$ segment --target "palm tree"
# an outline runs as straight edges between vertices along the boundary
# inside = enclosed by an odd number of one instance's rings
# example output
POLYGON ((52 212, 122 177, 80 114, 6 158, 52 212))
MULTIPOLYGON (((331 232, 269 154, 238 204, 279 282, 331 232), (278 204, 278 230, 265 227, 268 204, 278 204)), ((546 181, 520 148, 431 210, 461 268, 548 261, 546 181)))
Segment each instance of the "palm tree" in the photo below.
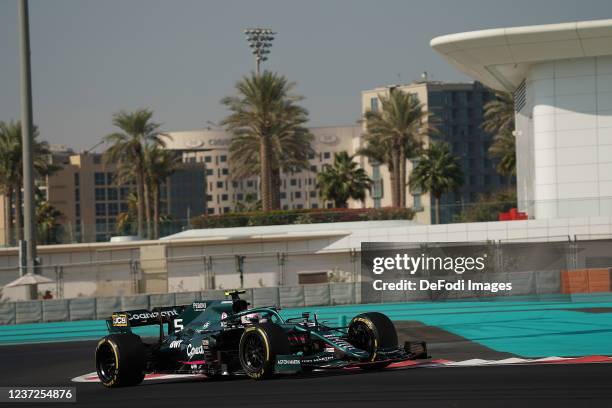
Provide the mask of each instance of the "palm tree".
POLYGON ((151 199, 153 204, 153 239, 159 239, 159 229, 160 215, 159 211, 160 203, 160 188, 162 184, 166 183, 168 179, 178 168, 181 157, 174 152, 163 149, 156 145, 148 145, 145 150, 146 174, 145 178, 150 188, 151 199))
POLYGON ((459 159, 451 154, 447 143, 436 142, 432 142, 429 147, 424 151, 410 176, 409 181, 410 188, 415 190, 419 189, 423 192, 429 192, 434 196, 435 202, 435 218, 436 224, 440 224, 440 201, 442 194, 451 191, 457 191, 463 184, 463 175, 460 164, 459 159))
POLYGON ((484 107, 484 114, 483 129, 487 132, 493 135, 493 142, 488 151, 491 157, 498 160, 497 169, 500 174, 507 175, 516 175, 516 144, 515 137, 513 133, 515 126, 515 119, 514 100, 512 94, 499 91, 495 93, 496 98, 486 103, 484 107))
POLYGON ((153 111, 149 109, 140 109, 133 112, 121 111, 113 115, 113 124, 122 131, 106 135, 104 139, 110 146, 104 154, 105 162, 117 164, 124 179, 131 178, 136 184, 136 193, 138 198, 137 215, 138 235, 144 238, 145 232, 144 222, 146 217, 146 236, 151 237, 151 216, 148 186, 145 182, 146 171, 145 156, 145 146, 166 146, 158 131, 160 124, 152 121, 153 111))
POLYGON ((239 81, 235 86, 238 96, 226 97, 220 102, 232 112, 221 123, 233 135, 230 147, 230 166, 233 179, 258 176, 263 211, 269 211, 275 207, 278 184, 275 177, 281 170, 306 168, 308 164, 308 156, 312 151, 310 144, 313 137, 304 126, 308 119, 308 112, 297 104, 303 97, 291 94, 296 84, 290 82, 283 76, 266 71, 259 75, 254 74, 239 81))
MULTIPOLYGON (((19 121, 11 121, 7 122, 0 122, 0 188, 5 197, 8 215, 5 219, 7 242, 12 242, 10 207, 13 203, 15 207, 14 225, 17 232, 17 240, 23 239, 22 213, 22 197, 21 193, 23 182, 23 171, 21 125, 19 121)), ((34 143, 33 144, 34 160, 33 164, 35 175, 39 179, 51 174, 59 168, 49 161, 50 152, 48 142, 35 140, 39 135, 37 127, 34 127, 33 132, 34 143)))
POLYGON ((63 213, 56 208, 47 201, 39 201, 37 204, 36 213, 38 228, 38 236, 41 243, 48 244, 59 243, 59 236, 60 220, 64 217, 63 213))
POLYGON ((429 113, 424 109, 417 96, 392 88, 387 96, 378 96, 382 108, 378 111, 366 111, 365 116, 367 131, 364 137, 367 146, 371 144, 383 145, 387 153, 383 156, 387 159, 383 163, 388 164, 391 175, 392 186, 391 193, 393 206, 406 207, 406 160, 416 154, 422 138, 426 134, 435 130, 432 124, 428 122, 429 113))
POLYGON ((121 235, 133 235, 135 231, 134 230, 134 225, 136 221, 137 217, 137 205, 138 199, 133 191, 128 195, 127 200, 127 211, 122 212, 117 216, 116 221, 116 232, 121 235))
POLYGON ((358 167, 357 163, 353 161, 354 156, 350 156, 345 150, 334 155, 334 161, 332 165, 325 165, 322 170, 317 175, 317 188, 319 189, 324 200, 329 200, 333 201, 336 208, 347 208, 347 202, 350 198, 363 201, 366 195, 366 192, 370 190, 372 182, 366 173, 364 169, 358 167))
POLYGON ((495 94, 495 98, 484 105, 484 119, 482 127, 487 132, 491 134, 496 135, 502 132, 502 130, 507 130, 514 131, 514 124, 515 116, 514 105, 514 99, 511 93, 496 91, 495 94))
POLYGON ((500 134, 496 135, 488 151, 490 156, 498 160, 496 168, 499 173, 503 175, 516 175, 516 139, 513 133, 509 130, 502 130, 500 134))

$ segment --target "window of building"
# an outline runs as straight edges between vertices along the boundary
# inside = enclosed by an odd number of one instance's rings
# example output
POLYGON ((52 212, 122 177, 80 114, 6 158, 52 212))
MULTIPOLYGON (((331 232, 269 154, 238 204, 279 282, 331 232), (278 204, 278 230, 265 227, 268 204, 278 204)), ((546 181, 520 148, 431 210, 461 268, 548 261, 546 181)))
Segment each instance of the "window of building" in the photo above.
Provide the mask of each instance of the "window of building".
POLYGON ((118 192, 117 188, 108 188, 107 191, 107 199, 110 201, 114 200, 118 200, 118 192))
POLYGON ((296 209, 303 209, 303 204, 297 204, 296 207, 296 209))
POLYGON ((127 200, 129 195, 130 191, 129 187, 121 187, 120 190, 120 200, 127 200))
POLYGON ((114 173, 110 172, 109 171, 106 175, 106 184, 108 185, 112 185, 114 182, 114 173))
POLYGON ((285 204, 284 206, 283 204, 283 210, 288 210, 289 209, 289 205, 285 204))
POLYGON ((231 208, 229 207, 224 207, 223 209, 224 213, 229 213, 231 210, 231 208))
POLYGON ((98 203, 96 204, 95 205, 95 215, 98 216, 106 216, 106 204, 102 203, 98 203))
POLYGON ((329 152, 324 152, 323 154, 323 158, 326 159, 330 159, 331 157, 331 153, 329 152))
POLYGON ((247 183, 247 187, 252 187, 254 186, 254 182, 252 180, 248 180, 247 183))
POLYGON ((222 171, 222 175, 228 175, 229 173, 229 172, 228 168, 223 168, 222 171))
POLYGON ((207 201, 211 202, 212 200, 213 202, 213 195, 208 194, 206 197, 207 197, 207 201))
POLYGON ((469 183, 471 186, 475 186, 476 184, 476 176, 474 175, 470 175, 469 178, 469 183))
POLYGON ((236 199, 239 201, 242 201, 244 197, 243 194, 244 193, 239 193, 236 195, 236 199))
POLYGON ((220 162, 226 162, 227 160, 227 156, 225 155, 221 155, 220 158, 220 162))
POLYGON ((114 216, 118 215, 119 211, 118 204, 116 203, 109 203, 108 206, 108 215, 110 216, 114 216))
POLYGON ((313 160, 315 158, 315 154, 313 153, 309 153, 308 155, 308 159, 311 160, 313 160))
POLYGON ((95 200, 98 201, 102 201, 106 200, 106 189, 104 188, 95 188, 95 200))
POLYGON ((80 217, 81 215, 81 208, 79 203, 78 202, 75 206, 75 215, 76 217, 80 217))
POLYGON ((94 175, 94 179, 95 185, 105 185, 105 173, 99 172, 95 172, 94 175))
POLYGON ((378 98, 376 97, 371 97, 370 100, 370 110, 373 112, 377 112, 378 110, 378 98))
POLYGON ((296 191, 294 195, 295 198, 297 199, 301 199, 302 195, 300 191, 296 191))
POLYGON ((413 194, 413 208, 415 211, 419 211, 423 209, 421 197, 421 194, 413 194))
POLYGON ((317 166, 315 165, 311 165, 310 167, 310 171, 313 172, 317 172, 317 166))
POLYGON ((310 191, 309 194, 311 198, 316 198, 317 196, 317 192, 313 190, 314 191, 310 191))
POLYGON ((297 180, 293 178, 290 181, 290 185, 292 186, 296 186, 297 184, 297 180))
POLYGON ((207 214, 211 215, 215 213, 215 212, 214 208, 207 208, 207 214))
POLYGON ((326 206, 326 208, 330 209, 333 208, 333 203, 329 202, 328 202, 326 206))
POLYGON ((206 169, 206 175, 208 176, 212 176, 214 174, 214 170, 209 168, 210 169, 206 169))
POLYGON ((311 206, 312 209, 318 209, 318 204, 316 203, 312 203, 311 206))
POLYGON ((123 202, 121 203, 120 204, 120 211, 123 213, 128 212, 128 210, 129 208, 127 203, 123 202))
POLYGON ((75 201, 80 201, 80 190, 79 188, 75 188, 74 192, 75 196, 75 201))
POLYGON ((217 181, 216 186, 218 188, 223 188, 223 181, 217 181))
POLYGON ((223 201, 227 201, 228 199, 228 194, 222 194, 221 196, 221 200, 223 201))
POLYGON ((93 156, 93 163, 96 164, 101 164, 101 155, 97 154, 93 156))
POLYGON ((80 184, 80 177, 79 173, 75 173, 74 176, 74 182, 75 186, 79 186, 80 184))
POLYGON ((234 188, 238 188, 239 184, 238 181, 232 181, 232 187, 234 188))
POLYGON ((205 156, 204 158, 204 162, 207 163, 211 163, 212 161, 212 156, 205 156))
POLYGON ((280 198, 282 199, 286 199, 286 192, 282 191, 281 193, 280 191, 280 198))

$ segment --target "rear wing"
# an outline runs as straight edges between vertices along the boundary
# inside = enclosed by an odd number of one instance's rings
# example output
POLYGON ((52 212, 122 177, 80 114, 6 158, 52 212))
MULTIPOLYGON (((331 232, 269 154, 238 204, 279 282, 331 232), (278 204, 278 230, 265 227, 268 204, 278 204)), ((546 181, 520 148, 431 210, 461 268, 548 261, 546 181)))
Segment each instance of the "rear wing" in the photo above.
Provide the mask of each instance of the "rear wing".
POLYGON ((184 311, 187 306, 170 306, 168 307, 158 307, 150 310, 142 309, 116 312, 112 314, 111 318, 107 320, 107 325, 109 332, 122 332, 131 331, 130 327, 136 327, 152 325, 158 325, 163 326, 164 322, 168 324, 168 333, 174 332, 174 320, 184 311))

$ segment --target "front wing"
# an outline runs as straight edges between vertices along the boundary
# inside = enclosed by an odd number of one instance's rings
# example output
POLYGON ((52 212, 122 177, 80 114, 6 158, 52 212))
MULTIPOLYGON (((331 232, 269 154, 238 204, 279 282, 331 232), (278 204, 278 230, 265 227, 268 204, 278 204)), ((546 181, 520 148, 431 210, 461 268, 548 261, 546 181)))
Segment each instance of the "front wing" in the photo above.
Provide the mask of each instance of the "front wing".
POLYGON ((336 351, 328 351, 312 355, 303 356, 291 354, 289 355, 276 355, 275 373, 291 373, 312 371, 314 369, 333 369, 340 368, 357 367, 375 364, 400 362, 403 361, 429 358, 425 342, 406 342, 403 348, 383 349, 377 350, 374 360, 370 361, 356 360, 339 355, 336 351))

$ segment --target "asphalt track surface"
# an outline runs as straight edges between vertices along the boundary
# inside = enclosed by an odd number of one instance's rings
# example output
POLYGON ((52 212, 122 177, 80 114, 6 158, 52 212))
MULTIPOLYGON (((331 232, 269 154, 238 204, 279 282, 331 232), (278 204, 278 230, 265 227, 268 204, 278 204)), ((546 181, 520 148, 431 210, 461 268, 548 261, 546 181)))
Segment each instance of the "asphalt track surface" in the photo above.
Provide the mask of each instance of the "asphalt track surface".
MULTIPOLYGON (((379 372, 364 372, 360 370, 345 370, 279 377, 266 381, 255 381, 240 377, 225 380, 187 379, 168 381, 148 381, 137 387, 109 390, 96 383, 72 383, 71 378, 93 371, 93 355, 96 341, 35 344, 0 347, 0 386, 77 386, 77 404, 35 404, 41 406, 133 407, 281 407, 491 407, 612 407, 612 364, 538 365, 390 369, 379 372)), ((494 358, 507 356, 452 335, 407 323, 398 327, 401 338, 407 332, 419 331, 430 343, 431 354, 439 358, 494 358)), ((12 405, 24 407, 29 405, 21 403, 12 405)))

